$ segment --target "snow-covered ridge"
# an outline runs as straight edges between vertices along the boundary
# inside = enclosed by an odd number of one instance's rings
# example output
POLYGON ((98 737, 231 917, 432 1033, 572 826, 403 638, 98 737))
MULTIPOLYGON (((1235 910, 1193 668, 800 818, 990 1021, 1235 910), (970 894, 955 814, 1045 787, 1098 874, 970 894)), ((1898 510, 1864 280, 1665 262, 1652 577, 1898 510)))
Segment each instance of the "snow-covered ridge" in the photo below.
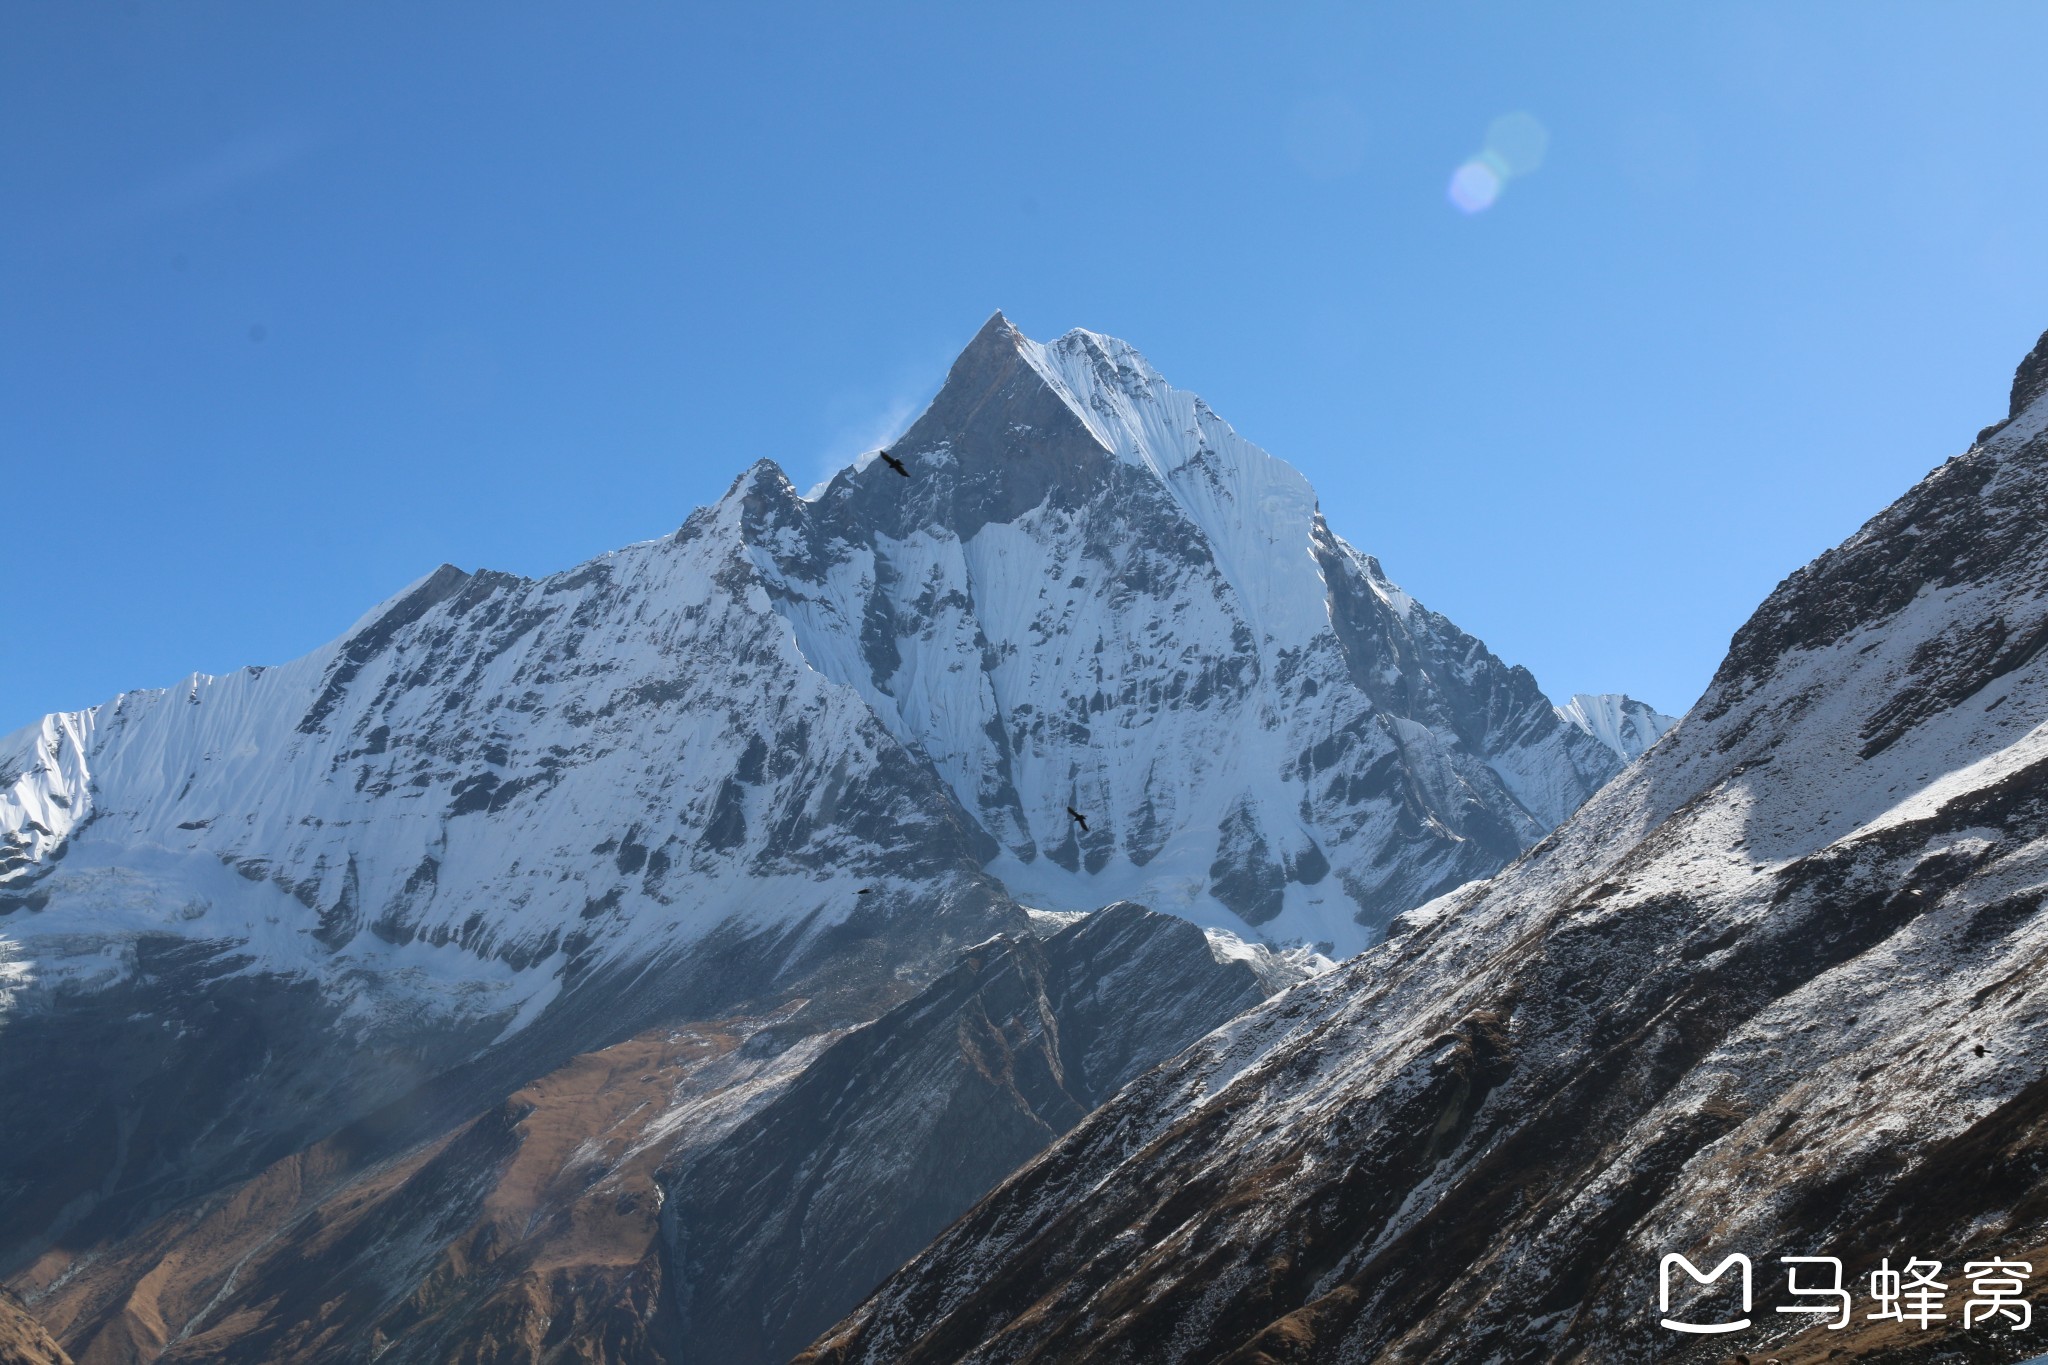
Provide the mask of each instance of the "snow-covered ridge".
POLYGON ((1306 946, 1277 949, 1260 942, 1250 941, 1227 930, 1210 928, 1204 930, 1212 957, 1220 963, 1245 962, 1270 990, 1281 990, 1332 969, 1335 965, 1330 958, 1306 946))
POLYGON ((76 828, 90 818, 92 808, 91 773, 87 757, 95 710, 50 714, 40 722, 0 738, 0 890, 9 877, 58 853, 76 828))
POLYGON ((1559 716, 1530 679, 1404 593, 1322 521, 1308 482, 1163 378, 1128 345, 1087 331, 1032 343, 997 315, 896 450, 912 478, 871 462, 842 472, 812 501, 763 460, 676 532, 538 580, 442 566, 303 659, 120 698, 0 740, 0 934, 19 939, 43 979, 117 980, 136 935, 168 934, 239 946, 255 970, 431 984, 474 977, 476 1008, 529 1021, 567 982, 739 934, 797 959, 855 915, 1003 896, 1070 913, 1129 898, 1256 943, 1343 955, 1366 945, 1391 915, 1500 865, 1537 840, 1622 765, 1604 738, 1559 716))
POLYGON ((1560 718, 1598 739, 1625 762, 1633 761, 1678 723, 1678 718, 1659 713, 1646 704, 1621 694, 1582 694, 1575 694, 1567 704, 1556 708, 1560 718))
POLYGON ((809 669, 745 566, 734 496, 678 536, 628 548, 541 581, 447 569, 416 584, 331 645, 283 667, 193 680, 177 690, 129 693, 91 712, 53 718, 6 741, 14 774, 0 810, 11 858, 0 883, 1 932, 20 939, 43 979, 118 980, 124 941, 167 931, 241 946, 255 969, 404 980, 453 1002, 444 983, 461 978, 483 988, 472 1004, 529 1020, 569 974, 677 951, 723 927, 805 926, 791 947, 854 913, 853 883, 973 868, 957 813, 856 697, 809 669))
POLYGON ((1097 438, 1119 458, 1148 470, 1202 531, 1224 577, 1233 585, 1261 637, 1297 647, 1327 627, 1326 594, 1310 544, 1318 507, 1313 488, 1294 467, 1244 439, 1198 396, 1172 387, 1128 342, 1077 328, 1046 345, 1018 337, 1020 353, 1061 393, 1097 438))

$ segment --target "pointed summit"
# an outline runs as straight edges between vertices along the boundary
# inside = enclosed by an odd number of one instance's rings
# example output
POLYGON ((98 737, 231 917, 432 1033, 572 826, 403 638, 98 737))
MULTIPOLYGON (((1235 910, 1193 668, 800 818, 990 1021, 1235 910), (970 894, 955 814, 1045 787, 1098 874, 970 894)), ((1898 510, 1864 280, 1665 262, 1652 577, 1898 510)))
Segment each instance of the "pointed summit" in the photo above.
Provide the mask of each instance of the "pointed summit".
POLYGON ((999 309, 991 314, 955 359, 950 369, 941 395, 963 384, 973 387, 977 376, 985 377, 1007 372, 1020 363, 1028 364, 1028 353, 1034 346, 999 309))
POLYGON ((1100 490, 1113 456, 1066 394, 1029 360, 1030 344, 999 310, 989 318, 952 364, 946 381, 928 409, 891 450, 915 471, 921 464, 945 476, 949 506, 939 514, 963 540, 990 522, 1009 522, 1051 498, 1056 506, 1077 506, 1087 490, 1100 490))
POLYGON ((1014 349, 1021 346, 1025 339, 999 307, 987 319, 963 352, 963 357, 981 347, 1007 345, 1014 349))
POLYGON ((1002 850, 985 868, 1029 904, 1074 909, 1128 896, 1221 927, 1355 951, 1391 916, 1471 877, 1489 875, 1544 835, 1633 756, 1556 711, 1530 678, 1412 600, 1322 522, 1312 486, 1296 469, 1245 439, 1195 394, 1176 388, 1125 341, 1079 328, 1040 344, 995 312, 961 352, 931 406, 889 449, 910 477, 877 463, 843 473, 815 503, 786 496, 752 504, 742 538, 763 586, 811 669, 862 698, 907 751, 925 755, 974 824, 1002 850))

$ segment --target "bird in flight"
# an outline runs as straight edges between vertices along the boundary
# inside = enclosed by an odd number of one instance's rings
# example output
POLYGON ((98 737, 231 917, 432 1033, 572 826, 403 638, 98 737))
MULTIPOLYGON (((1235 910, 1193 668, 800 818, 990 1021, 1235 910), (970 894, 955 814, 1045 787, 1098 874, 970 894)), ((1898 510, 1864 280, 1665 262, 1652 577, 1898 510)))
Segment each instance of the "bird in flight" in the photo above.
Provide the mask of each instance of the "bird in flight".
POLYGON ((864 896, 871 894, 872 888, 864 887, 858 889, 855 894, 858 896, 864 896))
POLYGON ((1065 808, 1071 819, 1078 824, 1083 835, 1088 832, 1088 823, 1086 817, 1069 805, 1065 808))
POLYGON ((1979 1043, 1974 1045, 1973 1049, 1974 1055, 1981 1057, 1986 1056, 1987 1050, 1983 1044, 1979 1043))
POLYGON ((910 477, 909 471, 902 462, 885 450, 878 451, 880 459, 898 474, 906 478, 910 477))

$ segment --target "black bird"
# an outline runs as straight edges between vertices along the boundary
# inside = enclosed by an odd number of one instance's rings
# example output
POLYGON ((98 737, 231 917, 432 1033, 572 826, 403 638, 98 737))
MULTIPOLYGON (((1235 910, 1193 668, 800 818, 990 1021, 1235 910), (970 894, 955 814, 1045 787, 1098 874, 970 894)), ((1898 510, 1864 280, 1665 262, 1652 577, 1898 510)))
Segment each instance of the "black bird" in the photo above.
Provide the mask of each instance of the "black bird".
POLYGON ((898 474, 907 478, 911 476, 903 463, 885 450, 878 452, 880 459, 898 474))
POLYGON ((863 887, 858 889, 855 894, 858 896, 863 896, 871 894, 872 888, 863 887))
POLYGON ((1980 1043, 1973 1046, 1974 1055, 1981 1057, 1985 1056, 1987 1051, 1984 1045, 1980 1043))
POLYGON ((1065 808, 1069 815, 1079 826, 1083 834, 1088 833, 1088 823, 1086 817, 1069 805, 1065 808))

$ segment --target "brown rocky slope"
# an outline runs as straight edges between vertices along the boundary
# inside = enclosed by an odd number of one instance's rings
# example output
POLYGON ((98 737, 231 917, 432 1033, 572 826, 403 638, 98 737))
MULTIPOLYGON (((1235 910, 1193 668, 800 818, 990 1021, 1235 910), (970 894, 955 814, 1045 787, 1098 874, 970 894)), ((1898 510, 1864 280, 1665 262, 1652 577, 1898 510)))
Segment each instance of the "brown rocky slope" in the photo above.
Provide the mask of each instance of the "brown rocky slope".
POLYGON ((71 1359, 13 1294, 0 1289, 0 1365, 71 1365, 71 1359))
POLYGON ((878 1280, 1000 1179, 1131 1076, 1263 997, 1270 987, 1245 961, 1219 961, 1195 926, 1126 903, 1051 934, 998 936, 971 950, 938 981, 865 1027, 815 1030, 800 999, 773 1014, 664 1025, 571 1061, 473 1114, 397 1151, 355 1127, 278 1160, 253 1178, 187 1202, 129 1236, 48 1252, 15 1281, 82 1365, 142 1362, 579 1362, 585 1365, 778 1360, 859 1300, 878 1280))

